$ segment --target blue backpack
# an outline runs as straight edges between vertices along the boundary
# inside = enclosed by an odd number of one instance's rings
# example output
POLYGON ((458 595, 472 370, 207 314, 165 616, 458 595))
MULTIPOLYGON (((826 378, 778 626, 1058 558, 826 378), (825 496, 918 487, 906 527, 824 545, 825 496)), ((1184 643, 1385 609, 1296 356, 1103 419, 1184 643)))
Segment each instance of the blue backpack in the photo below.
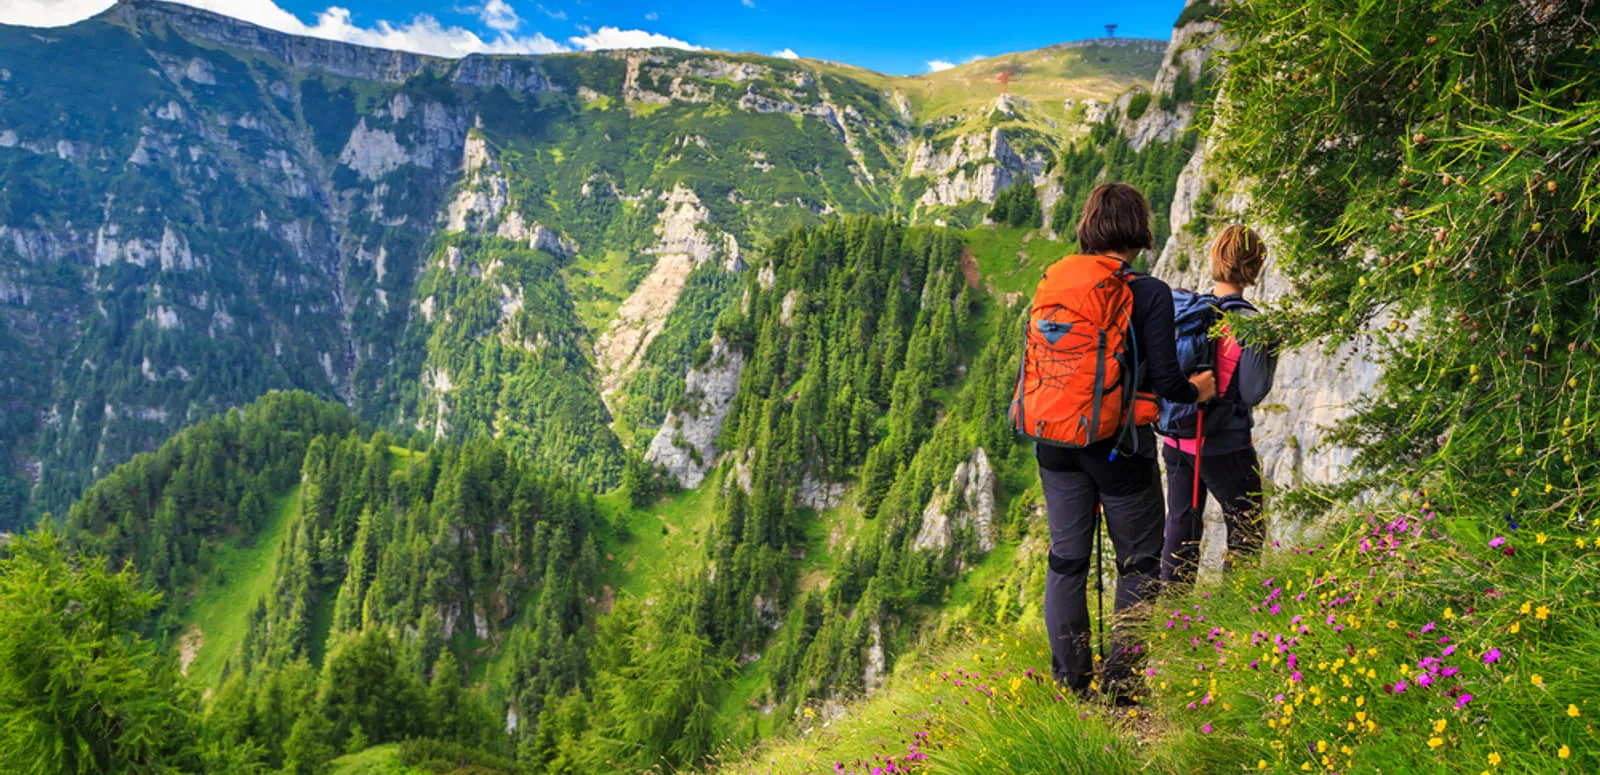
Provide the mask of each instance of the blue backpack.
MULTIPOLYGON (((1222 314, 1223 306, 1214 295, 1173 288, 1175 339, 1179 366, 1184 374, 1191 375, 1215 367, 1216 344, 1208 335, 1222 314)), ((1156 432, 1172 438, 1190 439, 1196 437, 1197 405, 1178 403, 1160 399, 1156 432)), ((1207 433, 1219 427, 1232 412, 1228 407, 1215 407, 1207 405, 1207 433)))

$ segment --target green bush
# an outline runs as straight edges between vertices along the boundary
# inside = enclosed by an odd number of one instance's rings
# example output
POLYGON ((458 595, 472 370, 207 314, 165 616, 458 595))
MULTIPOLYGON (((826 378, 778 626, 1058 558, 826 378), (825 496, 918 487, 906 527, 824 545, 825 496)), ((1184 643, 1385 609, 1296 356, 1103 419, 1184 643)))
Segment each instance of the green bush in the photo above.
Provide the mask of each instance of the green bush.
POLYGON ((1152 101, 1152 97, 1150 93, 1146 91, 1142 91, 1137 93, 1130 99, 1126 114, 1129 120, 1137 120, 1142 117, 1149 107, 1152 101))
POLYGON ((427 738, 404 740, 399 747, 399 757, 402 764, 442 775, 469 773, 480 775, 517 775, 520 771, 513 760, 469 748, 460 744, 427 738))

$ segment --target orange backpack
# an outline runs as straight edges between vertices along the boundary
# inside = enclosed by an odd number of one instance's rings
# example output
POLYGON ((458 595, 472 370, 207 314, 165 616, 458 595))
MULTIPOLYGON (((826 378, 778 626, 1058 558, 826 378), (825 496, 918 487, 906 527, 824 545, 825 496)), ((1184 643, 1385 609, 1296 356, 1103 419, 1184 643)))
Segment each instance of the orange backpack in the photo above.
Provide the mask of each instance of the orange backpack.
POLYGON ((1037 288, 1025 333, 1025 348, 1009 418, 1017 434, 1058 447, 1084 447, 1116 436, 1123 428, 1154 421, 1158 410, 1152 396, 1136 396, 1137 351, 1130 334, 1133 298, 1129 283, 1133 275, 1119 259, 1102 256, 1077 255, 1065 257, 1047 269, 1037 288))

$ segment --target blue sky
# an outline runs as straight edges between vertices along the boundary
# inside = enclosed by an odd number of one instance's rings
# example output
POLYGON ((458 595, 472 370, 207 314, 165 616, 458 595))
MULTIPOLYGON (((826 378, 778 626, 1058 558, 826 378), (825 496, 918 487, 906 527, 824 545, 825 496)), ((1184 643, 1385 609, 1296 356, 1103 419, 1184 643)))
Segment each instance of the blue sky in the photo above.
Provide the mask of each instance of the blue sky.
MULTIPOLYGON (((285 31, 449 56, 483 51, 532 53, 657 45, 670 45, 773 54, 782 52, 846 62, 889 73, 919 73, 975 58, 1036 48, 1063 41, 1103 36, 1105 24, 1116 23, 1118 36, 1167 38, 1184 0, 1124 0, 1114 3, 1073 0, 1014 4, 938 1, 858 2, 847 0, 466 0, 180 0, 285 31)), ((52 26, 82 19, 107 7, 112 0, 0 0, 0 23, 52 26)))

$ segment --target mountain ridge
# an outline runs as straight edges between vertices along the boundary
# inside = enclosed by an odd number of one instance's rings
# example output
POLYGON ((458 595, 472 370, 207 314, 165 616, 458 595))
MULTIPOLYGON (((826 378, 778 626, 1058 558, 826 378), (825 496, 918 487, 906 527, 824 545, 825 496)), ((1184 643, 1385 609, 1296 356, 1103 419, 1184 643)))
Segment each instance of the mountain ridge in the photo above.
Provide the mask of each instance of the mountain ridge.
MULTIPOLYGON (((334 74, 359 77, 345 62, 357 57, 333 55, 342 49, 393 58, 395 67, 374 80, 401 80, 434 68, 474 60, 535 60, 546 57, 603 53, 607 51, 650 51, 663 49, 618 49, 554 52, 541 54, 473 53, 452 57, 379 47, 276 30, 222 13, 168 0, 118 0, 114 5, 90 18, 112 21, 133 27, 154 22, 168 23, 217 42, 274 55, 289 65, 323 68, 334 74)), ((1064 41, 1036 49, 1015 51, 960 64, 951 70, 959 70, 976 63, 1040 51, 1091 46, 1157 48, 1165 47, 1168 40, 1156 38, 1118 38, 1110 37, 1064 41)), ((890 74, 846 62, 799 56, 799 60, 846 67, 889 78, 923 78, 930 74, 890 74)), ((779 59, 761 53, 695 48, 697 52, 717 55, 779 59)))

